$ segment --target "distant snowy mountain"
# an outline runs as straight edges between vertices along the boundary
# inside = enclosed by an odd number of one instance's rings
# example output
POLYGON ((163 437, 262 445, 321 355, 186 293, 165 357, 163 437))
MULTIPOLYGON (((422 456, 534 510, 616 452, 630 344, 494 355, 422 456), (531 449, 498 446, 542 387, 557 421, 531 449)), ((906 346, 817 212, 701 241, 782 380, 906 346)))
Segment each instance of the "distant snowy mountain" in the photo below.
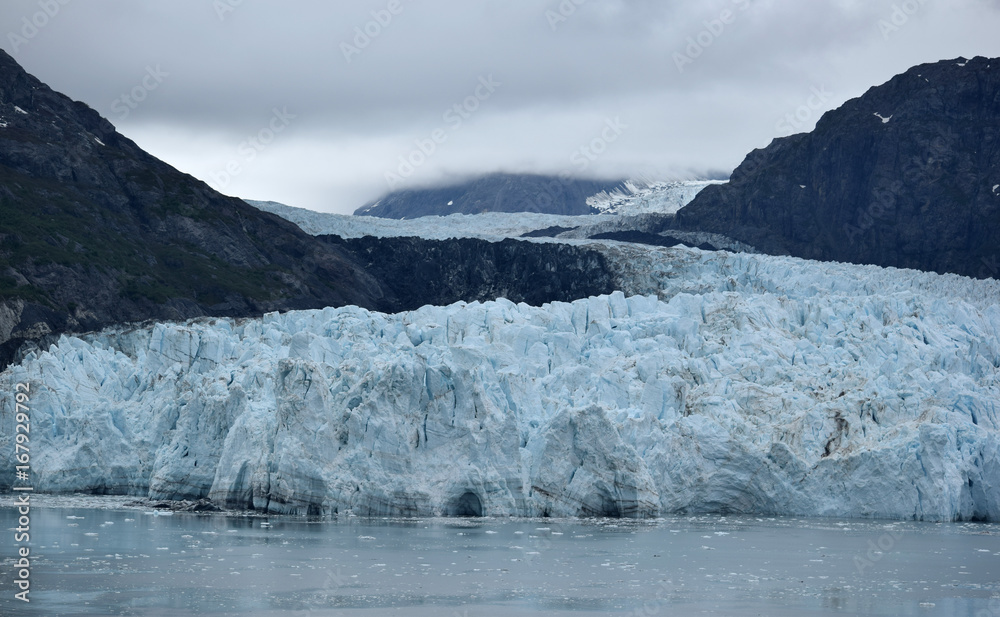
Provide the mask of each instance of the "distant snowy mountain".
POLYGON ((603 181, 531 174, 494 173, 457 183, 434 187, 394 191, 358 209, 354 215, 399 219, 410 219, 428 216, 446 216, 452 214, 477 214, 491 212, 533 212, 549 214, 574 215, 589 214, 593 212, 587 204, 587 197, 605 191, 614 191, 622 181, 603 181))
POLYGON ((636 215, 641 214, 672 214, 692 201, 704 187, 725 181, 658 181, 654 182, 634 180, 605 182, 569 179, 548 176, 493 174, 466 183, 434 188, 401 191, 389 194, 358 209, 354 215, 409 220, 429 216, 445 216, 457 214, 515 213, 520 212, 540 214, 571 216, 594 214, 636 215))
MULTIPOLYGON (((251 320, 220 319, 113 329, 93 335, 63 338, 0 375, 0 423, 11 426, 15 382, 31 384, 32 470, 36 491, 123 493, 161 498, 209 497, 221 504, 273 512, 402 515, 654 516, 676 511, 1000 521, 1000 315, 1000 282, 767 256, 592 242, 621 275, 619 293, 536 307, 499 300, 384 315, 355 307, 274 314, 251 320)), ((13 453, 13 431, 0 431, 0 450, 13 453)))

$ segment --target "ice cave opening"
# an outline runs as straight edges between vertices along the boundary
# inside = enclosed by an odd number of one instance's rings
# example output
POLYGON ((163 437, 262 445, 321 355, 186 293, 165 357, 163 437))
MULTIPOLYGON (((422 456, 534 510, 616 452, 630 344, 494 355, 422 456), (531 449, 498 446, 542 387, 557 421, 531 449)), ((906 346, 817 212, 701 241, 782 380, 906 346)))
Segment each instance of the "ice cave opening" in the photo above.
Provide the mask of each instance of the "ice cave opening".
POLYGON ((448 516, 465 517, 483 517, 483 512, 482 503, 479 497, 473 492, 467 491, 452 503, 448 511, 448 516))

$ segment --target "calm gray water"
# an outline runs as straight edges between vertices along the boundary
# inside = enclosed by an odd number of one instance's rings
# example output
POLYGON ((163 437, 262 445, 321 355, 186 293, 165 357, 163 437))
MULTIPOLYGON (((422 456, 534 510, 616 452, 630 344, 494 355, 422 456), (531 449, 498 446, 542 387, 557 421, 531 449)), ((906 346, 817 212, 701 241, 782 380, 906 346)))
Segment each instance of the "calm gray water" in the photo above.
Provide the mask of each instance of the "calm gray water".
POLYGON ((163 515, 147 510, 122 508, 123 500, 44 498, 31 510, 32 560, 30 605, 13 599, 12 573, 16 514, 6 496, 0 514, 4 531, 0 614, 15 616, 139 615, 146 616, 432 616, 436 617, 725 615, 736 616, 886 615, 1000 617, 1000 525, 895 523, 849 520, 706 516, 670 517, 651 522, 478 519, 371 520, 183 514, 163 515))

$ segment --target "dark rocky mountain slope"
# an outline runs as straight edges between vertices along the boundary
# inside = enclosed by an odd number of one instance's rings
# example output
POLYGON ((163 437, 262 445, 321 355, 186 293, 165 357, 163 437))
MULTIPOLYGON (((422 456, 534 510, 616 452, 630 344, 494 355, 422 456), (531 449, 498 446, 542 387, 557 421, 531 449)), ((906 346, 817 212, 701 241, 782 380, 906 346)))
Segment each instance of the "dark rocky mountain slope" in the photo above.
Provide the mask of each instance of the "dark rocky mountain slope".
POLYGON ((977 277, 1000 277, 1000 59, 975 58, 971 60, 959 59, 917 66, 822 116, 813 132, 774 140, 768 147, 752 152, 734 172, 728 184, 708 187, 678 213, 675 225, 680 229, 716 232, 752 245, 764 252, 809 258, 957 273, 977 277))
POLYGON ((114 323, 150 319, 176 319, 207 315, 250 315, 272 310, 348 304, 376 305, 384 295, 380 284, 338 248, 319 243, 291 223, 224 196, 144 152, 89 107, 55 92, 26 72, 7 54, 0 50, 0 366, 5 365, 22 341, 68 330, 89 330, 114 323))
POLYGON ((545 283, 539 296, 538 283, 508 252, 482 247, 448 247, 449 243, 429 243, 403 254, 395 242, 369 241, 358 255, 352 246, 308 235, 290 222, 224 195, 144 152, 95 111, 56 92, 26 72, 8 55, 0 50, 0 371, 9 364, 24 343, 68 332, 82 332, 127 322, 182 319, 205 316, 258 316, 268 311, 353 305, 390 312, 429 303, 494 299, 499 292, 516 298, 575 299, 611 276, 604 272, 576 272, 576 264, 605 267, 582 249, 533 248, 528 259, 574 278, 590 279, 588 285, 545 283), (437 259, 432 268, 423 266, 427 259, 437 259), (447 286, 437 278, 449 272, 447 286))
POLYGON ((480 177, 469 181, 441 187, 396 191, 358 209, 354 215, 399 219, 456 214, 477 214, 487 212, 534 212, 562 215, 584 215, 596 212, 585 203, 587 198, 603 191, 611 191, 620 186, 623 181, 604 181, 582 180, 553 176, 496 173, 480 177))

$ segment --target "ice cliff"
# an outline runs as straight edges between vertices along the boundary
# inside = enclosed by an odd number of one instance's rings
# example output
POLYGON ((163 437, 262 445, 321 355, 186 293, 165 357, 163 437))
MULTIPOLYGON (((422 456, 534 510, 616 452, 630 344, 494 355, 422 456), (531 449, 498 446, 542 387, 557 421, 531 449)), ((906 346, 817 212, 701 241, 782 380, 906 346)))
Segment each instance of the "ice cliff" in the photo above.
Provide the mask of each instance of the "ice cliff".
POLYGON ((1000 521, 1000 311, 996 281, 761 256, 607 245, 604 250, 633 278, 626 291, 659 294, 627 297, 622 293, 536 307, 500 300, 385 315, 354 307, 272 314, 258 320, 197 320, 65 337, 0 374, 0 450, 12 457, 14 383, 31 382, 32 483, 39 492, 93 491, 180 499, 206 496, 222 504, 279 512, 384 515, 452 514, 647 517, 670 512, 743 512, 936 520, 970 519, 1000 521))

